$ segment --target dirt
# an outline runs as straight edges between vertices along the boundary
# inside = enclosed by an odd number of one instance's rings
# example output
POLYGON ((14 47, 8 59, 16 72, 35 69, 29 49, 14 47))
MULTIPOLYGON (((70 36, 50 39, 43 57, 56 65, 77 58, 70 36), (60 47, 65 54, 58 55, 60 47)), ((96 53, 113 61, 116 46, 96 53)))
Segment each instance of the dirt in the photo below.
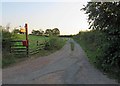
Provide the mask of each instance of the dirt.
POLYGON ((48 56, 41 57, 34 59, 30 59, 19 63, 11 67, 10 67, 3 69, 3 84, 117 84, 116 80, 110 79, 105 75, 95 68, 94 67, 94 66, 90 64, 87 57, 82 49, 76 42, 71 39, 69 40, 68 40, 64 47, 60 50, 48 56), (74 44, 74 50, 72 51, 71 49, 70 42, 73 42, 74 44))

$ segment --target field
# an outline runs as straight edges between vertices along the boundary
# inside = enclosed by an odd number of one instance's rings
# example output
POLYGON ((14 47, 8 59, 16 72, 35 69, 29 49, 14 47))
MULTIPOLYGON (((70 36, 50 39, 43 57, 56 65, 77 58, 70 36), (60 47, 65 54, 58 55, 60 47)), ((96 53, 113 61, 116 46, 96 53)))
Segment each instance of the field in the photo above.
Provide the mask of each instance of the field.
MULTIPOLYGON (((29 45, 29 49, 31 50, 35 50, 37 47, 37 41, 38 43, 39 44, 43 44, 49 40, 49 37, 39 36, 32 35, 28 35, 29 45)), ((17 34, 17 39, 15 38, 14 40, 26 40, 26 38, 24 34, 17 34)), ((21 43, 17 43, 18 45, 22 45, 22 41, 21 43)))

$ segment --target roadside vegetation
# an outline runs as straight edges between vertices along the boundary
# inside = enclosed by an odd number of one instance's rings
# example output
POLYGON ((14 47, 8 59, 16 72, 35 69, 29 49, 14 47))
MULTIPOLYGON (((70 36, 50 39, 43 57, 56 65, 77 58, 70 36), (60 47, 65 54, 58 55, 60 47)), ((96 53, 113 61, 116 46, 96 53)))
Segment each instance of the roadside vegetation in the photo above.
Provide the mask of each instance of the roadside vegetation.
POLYGON ((80 32, 72 38, 79 43, 87 54, 88 57, 91 63, 95 64, 95 66, 100 68, 101 64, 100 65, 100 60, 98 59, 102 58, 102 57, 104 54, 105 50, 104 49, 110 44, 106 41, 108 40, 105 40, 105 34, 98 31, 92 30, 93 31, 80 32))
POLYGON ((90 63, 94 65, 95 67, 99 69, 106 74, 111 78, 119 79, 118 80, 118 81, 120 80, 119 75, 120 77, 119 73, 120 75, 120 70, 118 66, 119 66, 118 63, 119 62, 116 62, 115 58, 117 56, 116 54, 119 54, 119 50, 112 52, 109 50, 111 46, 111 44, 106 37, 105 33, 104 33, 94 30, 86 32, 81 32, 73 37, 73 38, 76 42, 80 44, 80 45, 86 53, 88 58, 89 58, 90 63), (117 64, 117 66, 116 66, 112 64, 117 64), (110 56, 112 55, 113 57, 110 56), (115 56, 114 58, 114 54, 115 56), (109 53, 110 52, 112 53, 109 53))
POLYGON ((78 32, 80 33, 73 37, 83 48, 86 52, 90 61, 95 64, 96 67, 100 69, 104 72, 108 74, 110 76, 119 80, 117 81, 120 81, 120 46, 120 14, 119 16, 120 10, 120 2, 103 2, 105 3, 97 2, 90 2, 81 10, 84 10, 88 16, 88 23, 89 21, 91 31, 87 32, 78 32))
MULTIPOLYGON (((32 51, 36 49, 37 47, 41 47, 41 45, 39 46, 36 45, 43 44, 44 46, 45 47, 40 50, 38 51, 40 52, 35 54, 31 55, 31 53, 27 59, 27 56, 21 55, 15 55, 14 53, 10 53, 10 41, 15 40, 25 40, 25 34, 18 34, 17 30, 15 30, 12 32, 7 31, 6 29, 2 28, 2 66, 3 68, 8 66, 14 63, 18 63, 17 62, 25 60, 31 58, 31 57, 34 58, 41 56, 45 56, 50 54, 62 48, 64 45, 66 41, 66 39, 65 38, 61 38, 55 35, 46 36, 36 35, 34 34, 28 35, 29 43, 29 47, 30 51, 32 51)), ((19 44, 21 45, 22 43, 17 44, 19 45, 19 44)))

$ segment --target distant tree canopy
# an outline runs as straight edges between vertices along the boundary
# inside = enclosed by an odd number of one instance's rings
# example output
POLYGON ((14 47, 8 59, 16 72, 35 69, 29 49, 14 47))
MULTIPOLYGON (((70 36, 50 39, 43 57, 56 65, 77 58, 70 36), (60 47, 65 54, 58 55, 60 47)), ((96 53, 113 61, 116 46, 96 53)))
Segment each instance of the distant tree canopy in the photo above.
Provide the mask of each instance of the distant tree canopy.
POLYGON ((50 29, 46 29, 45 34, 49 36, 52 35, 52 30, 50 29))
POLYGON ((40 35, 40 31, 38 30, 32 30, 32 35, 40 35))
POLYGON ((58 28, 53 28, 55 29, 46 29, 45 32, 41 29, 39 30, 32 30, 32 35, 42 35, 40 36, 44 35, 49 36, 55 35, 53 36, 59 36, 60 34, 60 32, 58 28))
POLYGON ((58 28, 54 28, 52 31, 52 34, 57 36, 60 35, 60 32, 58 28))
POLYGON ((20 30, 18 29, 14 29, 12 32, 16 34, 20 33, 20 30))
POLYGON ((43 34, 44 36, 44 31, 41 29, 39 31, 40 33, 38 34, 42 36, 43 34))

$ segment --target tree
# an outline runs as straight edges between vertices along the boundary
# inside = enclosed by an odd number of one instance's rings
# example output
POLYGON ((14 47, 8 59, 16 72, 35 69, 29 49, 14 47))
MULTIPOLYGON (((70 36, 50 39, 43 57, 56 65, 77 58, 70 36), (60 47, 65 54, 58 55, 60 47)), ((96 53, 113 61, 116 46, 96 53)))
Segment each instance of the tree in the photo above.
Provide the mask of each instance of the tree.
POLYGON ((58 28, 54 28, 52 31, 52 34, 57 36, 60 35, 60 32, 58 28))
POLYGON ((38 30, 32 30, 32 34, 35 35, 40 35, 40 31, 38 30))
POLYGON ((35 35, 35 30, 32 30, 31 34, 32 32, 32 35, 35 35))
POLYGON ((10 27, 10 23, 9 22, 6 26, 6 30, 9 31, 10 27))
POLYGON ((34 35, 38 35, 42 36, 44 33, 45 32, 41 29, 39 30, 32 30, 31 34, 32 33, 34 35))
POLYGON ((40 32, 41 37, 43 34, 44 36, 44 31, 42 29, 39 30, 40 32))
POLYGON ((46 29, 45 34, 49 36, 53 35, 52 34, 52 30, 50 29, 46 29))
POLYGON ((49 36, 54 35, 54 36, 58 36, 60 33, 59 29, 57 28, 53 28, 55 29, 46 29, 45 34, 49 36))
POLYGON ((20 31, 19 29, 15 29, 14 28, 13 33, 17 34, 21 32, 20 31))
MULTIPOLYGON (((103 30, 108 32, 114 29, 116 29, 120 27, 120 3, 118 2, 103 2, 105 3, 97 2, 89 2, 85 8, 82 9, 85 10, 87 15, 89 16, 88 21, 90 25, 90 28, 89 29, 103 30)), ((117 30, 113 30, 116 32, 112 32, 113 34, 116 33, 115 34, 119 32, 117 30)))
POLYGON ((101 63, 100 63, 102 67, 103 68, 107 71, 111 71, 110 70, 116 74, 118 74, 118 77, 120 77, 120 64, 119 66, 120 62, 120 2, 90 2, 82 9, 87 12, 85 13, 88 14, 88 21, 90 25, 90 28, 88 29, 92 29, 95 30, 100 31, 106 34, 105 37, 106 38, 108 42, 108 46, 104 46, 105 48, 103 57, 99 59, 101 63), (116 70, 117 68, 117 72, 110 69, 114 69, 116 70))

